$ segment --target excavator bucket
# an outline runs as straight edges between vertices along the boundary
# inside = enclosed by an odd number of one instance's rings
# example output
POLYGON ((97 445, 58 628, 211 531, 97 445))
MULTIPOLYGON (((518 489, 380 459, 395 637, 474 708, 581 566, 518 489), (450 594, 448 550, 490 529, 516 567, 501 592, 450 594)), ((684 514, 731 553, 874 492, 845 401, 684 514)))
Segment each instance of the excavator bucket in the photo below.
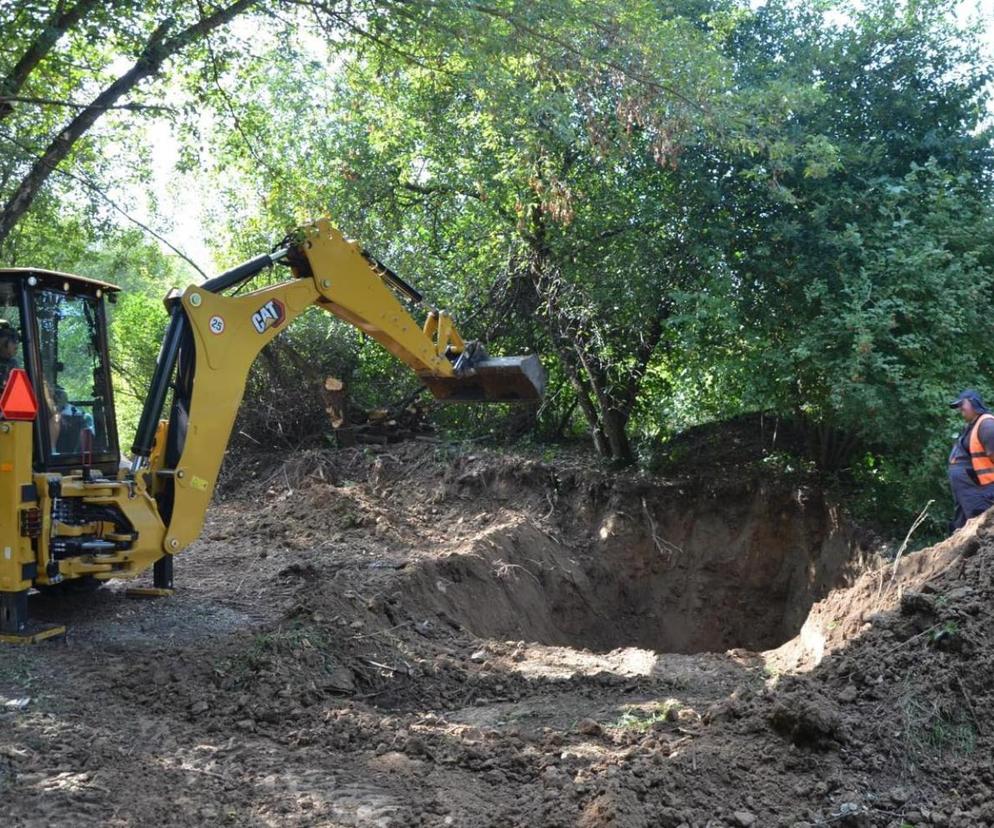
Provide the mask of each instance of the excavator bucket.
POLYGON ((537 355, 519 357, 484 357, 461 369, 457 366, 456 375, 449 377, 421 377, 436 399, 446 402, 492 402, 525 403, 542 401, 546 382, 546 375, 537 355))

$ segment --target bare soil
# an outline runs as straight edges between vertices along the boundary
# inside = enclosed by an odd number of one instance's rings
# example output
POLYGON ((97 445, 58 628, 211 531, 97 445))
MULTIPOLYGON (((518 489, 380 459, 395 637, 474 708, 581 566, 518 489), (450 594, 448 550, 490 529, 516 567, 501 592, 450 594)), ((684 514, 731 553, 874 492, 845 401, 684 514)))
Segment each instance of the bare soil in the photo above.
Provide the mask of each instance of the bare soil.
POLYGON ((994 633, 994 519, 978 518, 951 540, 890 565, 812 482, 753 473, 706 483, 684 474, 668 480, 600 471, 574 460, 542 461, 411 441, 382 450, 304 451, 283 462, 256 455, 227 465, 224 495, 211 513, 202 540, 176 560, 178 593, 170 599, 134 600, 115 582, 88 596, 32 598, 34 616, 69 623, 68 636, 36 647, 0 649, 0 812, 6 825, 556 826, 976 826, 994 824, 990 640, 994 633))

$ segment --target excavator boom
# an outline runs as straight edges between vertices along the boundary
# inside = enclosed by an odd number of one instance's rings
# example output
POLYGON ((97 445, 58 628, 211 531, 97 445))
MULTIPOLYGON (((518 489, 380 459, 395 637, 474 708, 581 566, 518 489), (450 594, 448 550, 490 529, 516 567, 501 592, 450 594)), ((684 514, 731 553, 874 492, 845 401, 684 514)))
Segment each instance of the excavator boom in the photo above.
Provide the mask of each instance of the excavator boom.
POLYGON ((545 373, 537 356, 490 358, 481 343, 464 341, 448 313, 430 308, 421 330, 392 294, 399 293, 412 302, 423 304, 423 298, 419 292, 368 253, 345 239, 328 221, 322 220, 306 230, 304 241, 290 257, 296 274, 315 277, 323 293, 318 305, 365 331, 415 371, 437 400, 449 402, 539 402, 544 391, 545 373))

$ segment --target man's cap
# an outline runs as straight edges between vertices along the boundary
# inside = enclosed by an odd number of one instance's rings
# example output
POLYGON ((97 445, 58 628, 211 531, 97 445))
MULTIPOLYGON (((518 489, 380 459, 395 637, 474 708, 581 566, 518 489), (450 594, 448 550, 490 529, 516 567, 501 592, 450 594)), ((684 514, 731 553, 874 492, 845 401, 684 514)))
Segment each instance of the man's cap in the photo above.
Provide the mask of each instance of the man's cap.
POLYGON ((963 402, 969 400, 975 411, 984 412, 987 410, 983 402, 981 395, 975 389, 966 389, 961 391, 957 398, 949 403, 950 407, 955 408, 959 408, 963 402))

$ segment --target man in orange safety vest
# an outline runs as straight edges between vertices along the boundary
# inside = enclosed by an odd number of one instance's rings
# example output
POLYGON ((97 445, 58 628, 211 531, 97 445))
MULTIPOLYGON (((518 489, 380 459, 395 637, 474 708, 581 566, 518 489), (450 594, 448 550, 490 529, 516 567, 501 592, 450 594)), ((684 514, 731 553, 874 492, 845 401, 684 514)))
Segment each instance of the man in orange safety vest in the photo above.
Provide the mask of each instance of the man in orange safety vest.
POLYGON ((955 515, 950 525, 951 532, 959 529, 971 518, 981 514, 994 504, 994 417, 985 406, 979 392, 966 388, 950 405, 959 410, 966 424, 953 446, 949 458, 948 475, 956 505, 955 515))

